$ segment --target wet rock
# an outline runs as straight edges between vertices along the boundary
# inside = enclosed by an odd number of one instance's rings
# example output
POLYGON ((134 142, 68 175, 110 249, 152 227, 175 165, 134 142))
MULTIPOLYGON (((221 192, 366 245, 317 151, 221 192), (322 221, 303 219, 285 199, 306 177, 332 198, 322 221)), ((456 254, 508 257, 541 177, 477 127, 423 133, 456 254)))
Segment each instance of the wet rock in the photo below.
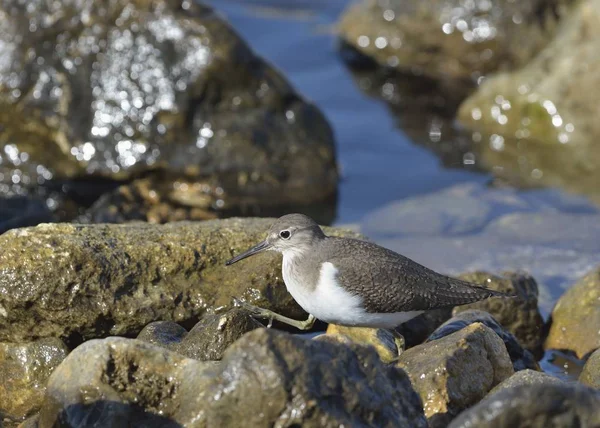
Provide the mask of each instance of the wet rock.
MULTIPOLYGON (((52 224, 10 231, 0 236, 0 269, 3 273, 0 280, 0 340, 17 342, 43 337, 65 337, 77 344, 82 339, 115 335, 137 335, 144 326, 153 321, 193 322, 207 312, 223 311, 232 306, 232 297, 299 319, 307 316, 287 292, 281 278, 281 260, 276 253, 263 254, 231 267, 224 266, 225 261, 263 239, 273 219, 229 219, 193 223, 106 225, 84 225, 52 224)), ((356 233, 325 227, 327 234, 359 237, 356 233)))
POLYGON ((399 358, 398 366, 406 370, 414 387, 423 401, 425 415, 432 427, 444 426, 461 411, 478 402, 494 386, 513 374, 512 364, 503 342, 491 329, 480 323, 475 323, 445 337, 406 350, 399 358))
POLYGON ((600 389, 600 350, 595 350, 589 357, 585 364, 581 373, 579 377, 579 381, 584 384, 593 388, 600 389))
POLYGON ((553 376, 536 370, 525 369, 515 373, 495 387, 489 392, 488 397, 499 391, 516 387, 523 385, 541 385, 554 384, 561 385, 565 383, 561 380, 553 376))
POLYGON ((395 336, 391 331, 384 329, 342 326, 333 324, 329 324, 325 335, 322 335, 320 340, 332 338, 342 343, 352 343, 360 345, 373 347, 383 362, 388 363, 397 358, 402 349, 398 349, 398 344, 395 336))
POLYGON ((340 34, 343 40, 357 50, 378 62, 381 66, 401 69, 417 74, 423 74, 439 79, 469 80, 500 68, 512 68, 523 63, 545 44, 556 17, 551 14, 552 2, 545 1, 488 3, 484 2, 465 2, 454 0, 438 0, 430 2, 391 0, 384 1, 364 0, 346 10, 339 25, 340 34))
POLYGON ((434 331, 427 341, 428 342, 434 341, 460 330, 474 323, 480 323, 490 328, 501 338, 505 345, 513 365, 515 371, 527 369, 541 370, 534 356, 527 350, 523 348, 515 336, 508 331, 492 316, 486 312, 478 310, 468 310, 459 313, 447 321, 434 331))
POLYGON ((150 323, 143 328, 138 335, 136 339, 172 350, 179 344, 188 333, 186 329, 173 321, 156 321, 150 323))
POLYGON ((234 308, 226 313, 205 315, 188 333, 184 328, 171 321, 160 321, 149 324, 141 331, 137 338, 166 348, 179 353, 189 358, 200 360, 220 360, 226 348, 246 333, 254 329, 264 327, 261 323, 255 320, 245 311, 238 308, 234 308))
POLYGON ((42 401, 46 387, 46 383, 51 374, 67 355, 68 351, 63 342, 55 338, 47 338, 32 342, 19 344, 13 343, 0 343, 0 419, 15 423, 24 419, 38 410, 42 401))
POLYGON ((598 267, 568 289, 560 298, 552 311, 549 333, 545 343, 545 349, 571 350, 580 358, 600 347, 600 298, 600 267, 598 267))
POLYGON ((505 272, 502 277, 479 271, 460 275, 461 279, 477 284, 483 284, 489 288, 517 296, 509 299, 489 299, 471 304, 456 307, 452 310, 454 315, 473 309, 482 310, 489 313, 504 327, 510 332, 515 335, 521 345, 532 353, 539 360, 543 354, 543 330, 544 322, 538 306, 538 297, 539 293, 537 284, 534 278, 525 273, 505 272))
POLYGON ((580 385, 563 382, 544 382, 517 386, 512 388, 504 389, 487 397, 479 403, 462 413, 450 423, 449 428, 479 427, 483 428, 518 427, 525 426, 533 428, 591 427, 600 426, 600 393, 580 385))
MULTIPOLYGON (((0 183, 15 191, 32 191, 38 184, 99 178, 127 182, 142 176, 161 174, 165 183, 153 190, 163 192, 158 199, 194 216, 194 208, 216 212, 222 209, 251 209, 259 206, 304 205, 327 201, 335 197, 337 174, 332 131, 321 112, 303 99, 275 69, 256 56, 235 31, 207 6, 195 2, 133 1, 95 2, 91 0, 78 1, 23 3, 13 0, 1 4, 0 13, 12 19, 3 19, 0 28, 0 54, 7 59, 0 66, 0 147, 4 152, 0 162, 0 183), (180 181, 211 186, 199 189, 176 187, 180 181)), ((142 212, 152 218, 156 213, 141 202, 142 212)), ((121 214, 135 216, 135 210, 124 207, 121 214)))
POLYGON ((360 356, 350 347, 309 340, 268 329, 258 329, 247 334, 229 348, 219 366, 212 366, 137 340, 114 338, 89 341, 74 350, 51 378, 40 418, 40 428, 50 427, 58 421, 64 426, 76 426, 79 420, 100 421, 106 426, 126 426, 141 417, 149 426, 184 426, 189 427, 232 426, 244 421, 244 426, 321 426, 325 427, 352 426, 403 426, 426 427, 419 398, 410 386, 408 378, 402 370, 383 364, 372 349, 359 348, 360 356))
POLYGON ((452 317, 451 308, 445 308, 443 309, 439 309, 427 311, 420 315, 397 327, 396 331, 404 337, 406 349, 422 343, 442 324, 452 317))
POLYGON ((562 20, 552 41, 532 60, 524 67, 514 72, 497 74, 483 82, 478 91, 463 102, 458 113, 458 120, 479 142, 474 148, 478 163, 512 185, 536 187, 543 186, 562 187, 570 191, 587 195, 600 202, 600 192, 597 184, 600 180, 599 170, 596 166, 600 160, 600 151, 596 142, 600 134, 600 124, 597 119, 600 113, 596 95, 589 88, 597 87, 600 82, 600 58, 598 47, 600 40, 600 2, 596 0, 576 1, 576 7, 562 20), (580 64, 576 68, 570 64, 580 64))

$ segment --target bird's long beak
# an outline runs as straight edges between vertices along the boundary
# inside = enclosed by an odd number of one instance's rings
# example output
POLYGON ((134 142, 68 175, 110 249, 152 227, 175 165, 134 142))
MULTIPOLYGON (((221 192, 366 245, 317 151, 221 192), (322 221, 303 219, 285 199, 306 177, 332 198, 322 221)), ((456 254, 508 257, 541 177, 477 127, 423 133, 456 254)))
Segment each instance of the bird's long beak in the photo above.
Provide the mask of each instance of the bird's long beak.
POLYGON ((248 250, 231 259, 226 262, 226 266, 233 264, 243 259, 251 256, 258 253, 269 249, 272 246, 265 240, 256 245, 248 250))

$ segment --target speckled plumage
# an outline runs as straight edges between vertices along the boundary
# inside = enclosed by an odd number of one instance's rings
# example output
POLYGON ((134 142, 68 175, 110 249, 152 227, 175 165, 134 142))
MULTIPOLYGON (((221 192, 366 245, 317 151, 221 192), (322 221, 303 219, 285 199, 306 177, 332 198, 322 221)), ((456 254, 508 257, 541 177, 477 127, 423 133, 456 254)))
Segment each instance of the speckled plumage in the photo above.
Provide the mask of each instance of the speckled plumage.
POLYGON ((363 298, 363 304, 368 313, 387 313, 426 310, 448 307, 470 303, 494 296, 505 296, 504 294, 439 274, 399 254, 385 248, 369 242, 346 238, 326 237, 317 242, 312 251, 294 258, 295 272, 302 283, 316 285, 321 264, 327 261, 333 264, 338 270, 338 282, 346 290, 363 298))

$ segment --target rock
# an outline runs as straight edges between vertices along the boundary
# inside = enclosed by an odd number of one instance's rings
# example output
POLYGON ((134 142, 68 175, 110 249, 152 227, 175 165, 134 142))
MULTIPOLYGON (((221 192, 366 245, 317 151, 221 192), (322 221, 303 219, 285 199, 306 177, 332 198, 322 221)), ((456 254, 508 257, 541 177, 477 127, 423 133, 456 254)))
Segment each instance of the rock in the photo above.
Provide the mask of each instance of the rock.
POLYGON ((574 352, 580 359, 600 347, 600 268, 599 266, 565 292, 557 302, 552 312, 548 337, 545 342, 545 349, 569 350, 574 352))
MULTIPOLYGON (((43 337, 63 337, 76 344, 86 339, 111 335, 137 335, 144 326, 153 321, 193 322, 207 312, 224 311, 232 305, 232 297, 299 319, 307 316, 287 292, 281 278, 281 259, 274 253, 263 254, 231 267, 225 267, 225 261, 263 239, 273 219, 229 219, 192 223, 185 222, 157 225, 139 223, 124 225, 86 225, 50 224, 29 228, 11 230, 0 236, 0 313, 0 340, 18 342, 43 337)), ((356 233, 325 227, 327 234, 359 237, 356 233)))
POLYGON ((47 338, 33 342, 17 344, 13 343, 0 343, 0 421, 4 419, 15 423, 24 419, 39 410, 46 387, 46 383, 52 372, 64 359, 68 355, 68 350, 60 340, 55 338, 47 338))
POLYGON ((182 327, 171 321, 160 321, 151 323, 142 330, 137 338, 166 348, 179 353, 189 358, 205 361, 210 360, 220 360, 226 348, 246 333, 254 329, 263 327, 263 325, 254 319, 245 311, 235 308, 223 314, 207 314, 188 332, 182 327))
POLYGON ((420 315, 402 324, 396 328, 396 331, 404 337, 406 349, 422 343, 442 324, 446 321, 451 318, 451 308, 442 308, 444 309, 439 309, 427 311, 420 315))
POLYGON ((598 202, 600 194, 597 184, 600 180, 600 173, 596 166, 600 161, 600 151, 596 142, 600 135, 600 124, 597 118, 600 114, 596 95, 588 89, 600 85, 600 58, 598 46, 600 42, 600 0, 584 0, 575 3, 572 11, 561 21, 551 42, 532 60, 522 68, 513 72, 500 73, 485 80, 476 92, 464 101, 458 112, 458 122, 472 134, 477 142, 474 148, 477 163, 512 185, 536 187, 542 186, 561 187, 573 192, 586 195, 598 202), (579 64, 579 68, 570 65, 579 64))
POLYGON ((587 360, 579 377, 579 382, 591 387, 598 389, 600 389, 600 350, 596 350, 591 354, 587 360))
POLYGON ((504 299, 489 299, 468 305, 458 306, 453 309, 453 315, 473 309, 485 311, 489 313, 504 327, 510 332, 515 335, 521 345, 532 353, 537 359, 541 359, 543 352, 543 332, 544 322, 538 306, 538 287, 535 279, 526 273, 505 272, 502 277, 479 271, 460 275, 461 279, 477 284, 483 284, 488 288, 504 292, 508 294, 516 295, 516 298, 504 299))
POLYGON ((491 394, 479 403, 462 413, 450 423, 449 428, 465 428, 469 427, 488 428, 514 427, 549 428, 576 427, 594 427, 600 425, 600 394, 593 390, 576 384, 561 382, 545 382, 523 385, 501 390, 497 393, 491 394))
POLYGON ((503 342, 491 329, 480 323, 475 323, 445 337, 406 350, 399 358, 398 366, 406 370, 414 387, 423 401, 424 411, 431 427, 445 426, 459 412, 478 402, 493 387, 513 374, 512 364, 503 342))
POLYGON ((227 350, 220 365, 212 366, 137 340, 117 338, 89 341, 75 349, 51 377, 40 417, 39 428, 47 428, 58 422, 64 427, 76 426, 83 419, 88 425, 100 420, 104 426, 123 426, 145 422, 147 426, 174 426, 197 427, 242 425, 251 427, 284 426, 396 426, 427 427, 419 399, 410 386, 408 378, 402 370, 383 364, 373 350, 338 345, 305 339, 269 329, 258 329, 245 335, 227 350))
POLYGON ((536 360, 530 352, 522 347, 516 337, 505 329, 493 316, 486 312, 478 310, 468 310, 459 313, 447 321, 434 331, 427 341, 428 342, 434 341, 460 330, 474 323, 480 323, 492 329, 503 341, 512 362, 515 371, 527 369, 541 370, 536 360))
POLYGON ((362 327, 353 327, 329 324, 325 334, 314 339, 322 340, 332 338, 342 343, 352 343, 360 345, 373 347, 383 362, 387 363, 392 362, 403 350, 398 348, 398 344, 396 338, 392 332, 386 329, 382 329, 362 327))
POLYGON ((476 2, 467 3, 457 0, 438 0, 430 2, 391 0, 382 1, 364 0, 351 6, 344 14, 338 27, 343 41, 365 55, 372 58, 383 67, 395 68, 417 74, 423 74, 438 79, 470 80, 501 68, 513 68, 523 63, 544 46, 556 18, 549 13, 553 2, 542 0, 530 2, 502 2, 498 3, 476 2))
MULTIPOLYGON (((193 1, 179 2, 138 0, 105 2, 65 0, 59 4, 40 2, 26 5, 16 0, 8 0, 0 5, 0 15, 12 17, 0 23, 0 55, 7 60, 0 65, 0 148, 7 154, 0 159, 0 184, 31 193, 37 185, 76 181, 131 181, 143 176, 153 176, 156 200, 195 218, 224 210, 311 204, 335 199, 337 171, 332 130, 318 108, 302 99, 281 74, 257 56, 227 23, 209 7, 193 1)), ((120 216, 138 218, 134 209, 110 206, 103 215, 109 218, 111 209, 120 210, 120 216)), ((158 213, 140 200, 141 213, 152 219, 158 213)), ((91 184, 89 192, 98 190, 91 184)))
POLYGON ((488 397, 502 390, 513 388, 523 385, 545 385, 552 384, 563 385, 565 382, 551 375, 538 371, 529 369, 525 369, 515 373, 495 387, 489 392, 488 397))

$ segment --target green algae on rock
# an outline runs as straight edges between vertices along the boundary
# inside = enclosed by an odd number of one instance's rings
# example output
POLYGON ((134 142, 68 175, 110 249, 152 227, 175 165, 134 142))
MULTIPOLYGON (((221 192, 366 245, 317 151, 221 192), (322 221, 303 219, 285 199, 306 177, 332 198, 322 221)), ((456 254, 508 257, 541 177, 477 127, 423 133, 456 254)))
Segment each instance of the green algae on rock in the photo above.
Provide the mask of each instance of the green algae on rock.
MULTIPOLYGON (((7 59, 0 66, 0 146, 5 152, 0 159, 0 182, 17 192, 50 181, 107 178, 113 180, 130 180, 159 171, 165 172, 168 181, 189 180, 213 184, 212 190, 224 193, 217 198, 208 192, 210 210, 260 204, 266 206, 294 203, 305 205, 334 197, 337 184, 337 172, 332 131, 321 112, 297 93, 280 73, 256 55, 231 27, 209 7, 193 1, 118 0, 107 2, 65 0, 57 3, 8 0, 0 4, 0 55, 7 59)), ((171 190, 163 198, 186 208, 201 198, 190 193, 175 199, 177 192, 162 185, 157 190, 171 190)))
MULTIPOLYGON (((225 261, 261 240, 274 219, 234 219, 186 222, 157 225, 138 223, 119 225, 44 224, 36 227, 11 230, 0 236, 0 313, 0 341, 27 341, 42 337, 63 337, 77 343, 81 340, 110 335, 136 335, 148 323, 159 320, 192 321, 209 312, 221 312, 232 306, 232 297, 296 318, 307 316, 287 292, 281 277, 281 261, 276 253, 267 253, 239 264, 234 269, 225 267, 225 261)), ((325 227, 327 234, 359 237, 357 233, 325 227)))
POLYGON ((481 284, 489 288, 517 296, 509 299, 489 299, 471 304, 454 307, 453 315, 473 309, 482 310, 489 313, 505 328, 516 337, 521 345, 528 350, 539 360, 543 354, 543 330, 544 322, 538 306, 538 286, 534 278, 524 273, 507 272, 500 276, 492 275, 486 272, 473 272, 460 275, 461 279, 477 284, 481 284))
POLYGON ((469 80, 501 68, 513 68, 523 63, 544 45, 556 19, 552 12, 554 2, 543 0, 523 2, 467 2, 456 0, 439 0, 424 2, 417 0, 364 0, 351 6, 342 18, 339 27, 343 40, 384 67, 391 67, 440 79, 456 79, 469 80))
POLYGON ((134 339, 112 338, 89 341, 75 349, 51 377, 39 421, 39 428, 49 428, 59 421, 64 426, 75 426, 77 420, 102 421, 106 427, 116 423, 122 426, 142 420, 167 426, 204 427, 244 425, 249 427, 300 426, 337 427, 343 426, 377 426, 386 427, 407 426, 422 428, 427 426, 418 397, 404 372, 396 367, 384 365, 373 350, 314 341, 264 328, 247 333, 227 350, 221 363, 217 365, 186 358, 176 353, 134 339))
POLYGON ((351 343, 358 345, 372 347, 377 353, 384 363, 389 363, 396 359, 402 351, 393 333, 387 329, 362 327, 340 326, 342 325, 329 324, 325 334, 315 337, 315 339, 348 344, 351 343))
POLYGON ((424 411, 431 427, 446 426, 449 421, 461 411, 478 402, 493 387, 513 374, 512 363, 503 342, 497 334, 481 323, 475 323, 445 337, 408 349, 402 353, 397 364, 407 372, 415 389, 423 401, 424 411))
POLYGON ((560 23, 553 40, 527 65, 516 71, 494 75, 485 80, 476 92, 464 101, 458 112, 458 121, 480 142, 473 147, 479 163, 499 177, 512 184, 537 187, 541 185, 562 188, 591 197, 596 202, 600 201, 598 164, 600 157, 597 141, 600 136, 600 109, 594 89, 600 84, 600 0, 582 0, 572 10, 560 23))
POLYGON ((551 315, 549 332, 544 345, 546 349, 568 350, 574 352, 580 359, 600 347, 600 266, 572 286, 560 297, 553 310, 551 315))
POLYGON ((0 343, 0 421, 4 419, 15 423, 21 421, 38 410, 42 403, 47 381, 53 371, 64 359, 68 355, 68 350, 61 340, 54 338, 45 338, 37 341, 24 343, 0 343))

